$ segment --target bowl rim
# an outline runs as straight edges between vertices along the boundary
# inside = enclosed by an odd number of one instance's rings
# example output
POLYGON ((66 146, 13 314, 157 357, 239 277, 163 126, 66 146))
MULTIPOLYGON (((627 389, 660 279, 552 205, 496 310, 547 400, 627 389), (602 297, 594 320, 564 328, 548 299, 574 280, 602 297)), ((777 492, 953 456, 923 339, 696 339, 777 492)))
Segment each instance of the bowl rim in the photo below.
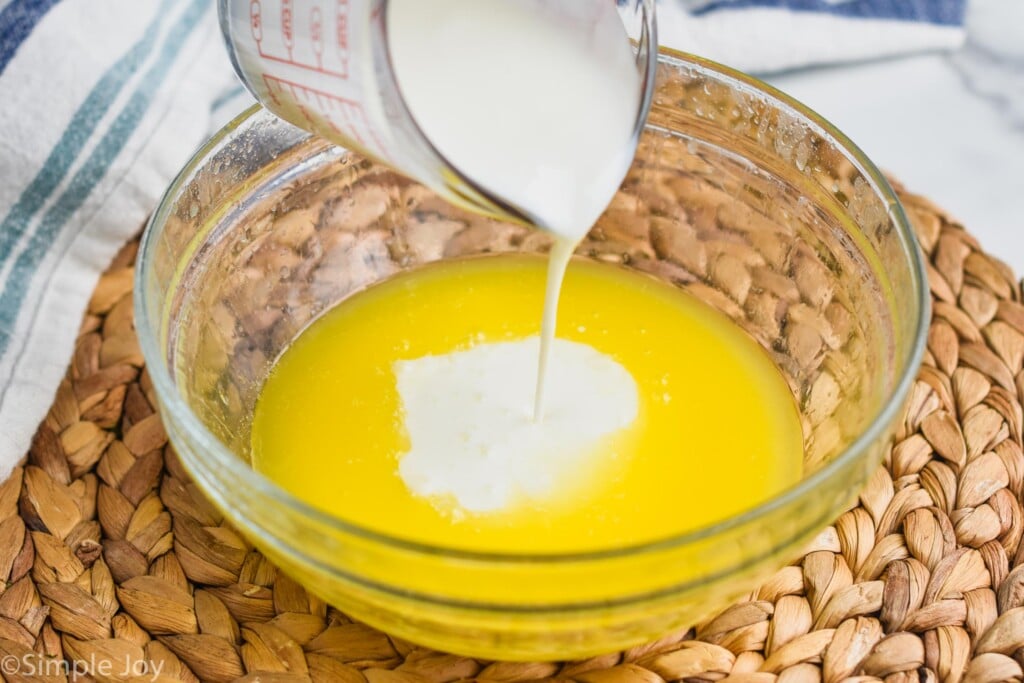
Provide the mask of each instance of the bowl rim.
POLYGON ((910 222, 890 183, 866 154, 833 124, 806 105, 757 78, 705 58, 661 46, 658 62, 713 73, 718 79, 762 93, 817 127, 817 132, 832 139, 859 168, 877 195, 887 203, 887 214, 897 232, 908 262, 918 313, 910 346, 902 358, 903 368, 880 409, 860 435, 829 462, 775 496, 739 514, 683 533, 644 542, 589 551, 541 553, 515 553, 472 550, 420 542, 365 527, 328 513, 302 501, 248 465, 207 429, 180 395, 161 352, 162 316, 154 316, 144 295, 147 270, 161 229, 187 182, 232 133, 263 110, 261 104, 252 105, 219 130, 195 152, 164 192, 142 235, 134 279, 136 328, 144 358, 163 410, 182 426, 198 449, 210 454, 218 467, 224 468, 238 483, 310 520, 332 530, 406 551, 463 560, 493 563, 568 563, 621 558, 683 547, 728 532, 813 494, 814 489, 844 469, 875 442, 903 408, 924 357, 931 307, 926 267, 910 222))

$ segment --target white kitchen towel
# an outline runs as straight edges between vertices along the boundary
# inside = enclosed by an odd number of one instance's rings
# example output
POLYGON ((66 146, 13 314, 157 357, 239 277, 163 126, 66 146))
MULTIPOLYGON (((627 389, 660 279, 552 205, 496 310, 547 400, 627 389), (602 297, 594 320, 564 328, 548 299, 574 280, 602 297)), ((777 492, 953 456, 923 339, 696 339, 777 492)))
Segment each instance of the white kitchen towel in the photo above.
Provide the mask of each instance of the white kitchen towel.
POLYGON ((883 58, 924 51, 952 49, 962 44, 966 35, 963 28, 966 0, 664 0, 658 4, 659 38, 662 45, 678 48, 751 73, 763 74, 804 67, 883 58))
POLYGON ((222 46, 213 1, 201 0, 0 0, 0 323, 0 478, 24 455, 66 369, 81 316, 98 277, 119 247, 137 232, 169 181, 210 131, 213 104, 239 89, 222 46))
MULTIPOLYGON (((217 25, 213 0, 0 0, 0 369, 0 478, 23 457, 67 367, 81 316, 100 273, 122 244, 135 234, 178 169, 213 130, 249 101, 230 70, 217 25)), ((707 2, 665 0, 660 3, 662 43, 758 72, 845 59, 878 57, 906 50, 948 48, 959 41, 964 0, 742 0, 707 2)))

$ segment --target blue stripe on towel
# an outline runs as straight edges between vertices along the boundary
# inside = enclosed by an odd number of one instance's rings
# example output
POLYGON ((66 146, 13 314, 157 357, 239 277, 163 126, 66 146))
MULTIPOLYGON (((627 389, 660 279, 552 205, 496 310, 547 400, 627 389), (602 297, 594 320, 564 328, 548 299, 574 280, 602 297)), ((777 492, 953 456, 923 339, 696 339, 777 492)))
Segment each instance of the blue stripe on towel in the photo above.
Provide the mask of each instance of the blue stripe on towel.
POLYGON ((224 91, 220 94, 211 102, 210 109, 211 111, 215 111, 246 91, 244 86, 238 84, 224 91))
POLYGON ((158 29, 170 8, 172 0, 163 0, 153 19, 140 38, 99 80, 74 114, 65 130, 36 175, 0 223, 0 268, 13 254, 14 248, 26 230, 31 220, 61 182, 121 90, 154 48, 158 29))
POLYGON ((36 268, 71 216, 78 210, 117 157, 145 114, 176 58, 180 49, 210 6, 208 0, 192 0, 191 4, 170 31, 156 61, 145 74, 130 98, 83 165, 72 178, 67 189, 44 215, 27 248, 19 255, 0 295, 0 356, 6 351, 11 339, 11 333, 36 268))
POLYGON ((0 10, 0 75, 4 71, 18 49, 45 15, 59 0, 13 0, 0 10))
POLYGON ((699 15, 724 9, 773 8, 807 12, 817 12, 848 18, 901 20, 952 26, 962 26, 964 19, 966 0, 713 0, 702 3, 690 3, 692 14, 699 15))

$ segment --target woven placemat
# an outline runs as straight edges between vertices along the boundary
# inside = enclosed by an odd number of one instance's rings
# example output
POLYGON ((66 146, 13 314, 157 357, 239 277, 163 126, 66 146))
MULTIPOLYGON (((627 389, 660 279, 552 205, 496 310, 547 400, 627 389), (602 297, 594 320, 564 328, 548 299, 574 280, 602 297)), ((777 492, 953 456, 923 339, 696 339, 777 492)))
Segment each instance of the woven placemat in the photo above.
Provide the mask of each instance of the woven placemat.
POLYGON ((784 682, 1021 680, 1024 661, 1024 546, 1022 424, 1024 316, 1020 287, 1007 267, 986 255, 970 235, 926 200, 902 194, 926 254, 935 309, 927 355, 895 447, 854 508, 823 533, 804 557, 709 622, 646 646, 581 662, 517 664, 486 662, 424 650, 347 619, 281 574, 225 524, 191 483, 168 445, 133 329, 131 284, 137 243, 123 249, 95 289, 67 376, 23 466, 0 489, 0 637, 0 671, 8 681, 68 680, 163 680, 342 681, 346 683, 437 683, 473 678, 508 682, 556 678, 587 683, 658 683, 663 680, 784 682), (219 542, 213 551, 201 539, 214 537, 219 542))

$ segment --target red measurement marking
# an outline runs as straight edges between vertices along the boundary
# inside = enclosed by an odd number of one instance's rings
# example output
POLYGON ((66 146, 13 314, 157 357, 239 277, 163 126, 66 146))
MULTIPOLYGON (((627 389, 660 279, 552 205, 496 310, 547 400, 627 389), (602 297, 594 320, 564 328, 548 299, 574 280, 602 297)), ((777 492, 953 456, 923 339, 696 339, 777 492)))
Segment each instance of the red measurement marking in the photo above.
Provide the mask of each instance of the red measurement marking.
POLYGON ((340 136, 347 137, 357 142, 361 146, 382 152, 387 150, 371 125, 362 106, 359 102, 291 81, 264 74, 263 79, 273 102, 284 109, 290 103, 314 129, 326 126, 340 136))
POLYGON ((322 19, 320 8, 318 6, 314 6, 311 11, 310 18, 310 36, 313 43, 313 47, 317 58, 318 67, 322 67, 322 57, 324 46, 322 19))
POLYGON ((336 52, 338 57, 347 74, 350 53, 349 42, 349 13, 350 9, 348 0, 337 0, 336 5, 335 30, 335 36, 336 52))
POLYGON ((261 50, 259 53, 262 58, 275 62, 286 64, 326 75, 333 76, 343 79, 348 79, 348 73, 347 64, 341 69, 330 69, 318 64, 308 64, 289 58, 279 57, 271 54, 265 53, 261 50))
POLYGON ((268 93, 273 103, 279 107, 284 105, 278 97, 276 90, 272 82, 276 82, 278 80, 263 73, 262 77, 268 93))
POLYGON ((292 21, 292 0, 282 0, 281 9, 281 27, 284 43, 290 54, 294 43, 294 37, 292 21))
MULTIPOLYGON (((337 58, 329 56, 324 60, 325 31, 321 11, 316 5, 312 8, 309 18, 311 49, 303 49, 303 45, 296 46, 296 20, 294 0, 280 0, 280 27, 277 31, 272 27, 270 33, 265 33, 266 25, 263 19, 263 8, 261 0, 252 0, 250 4, 250 23, 258 54, 263 59, 346 80, 349 78, 348 51, 339 52, 337 58)), ((342 2, 347 6, 347 0, 338 0, 342 2)), ((301 23, 298 31, 302 33, 301 23)))
POLYGON ((252 0, 250 4, 250 24, 253 37, 258 45, 262 38, 262 28, 261 5, 260 0, 252 0))

